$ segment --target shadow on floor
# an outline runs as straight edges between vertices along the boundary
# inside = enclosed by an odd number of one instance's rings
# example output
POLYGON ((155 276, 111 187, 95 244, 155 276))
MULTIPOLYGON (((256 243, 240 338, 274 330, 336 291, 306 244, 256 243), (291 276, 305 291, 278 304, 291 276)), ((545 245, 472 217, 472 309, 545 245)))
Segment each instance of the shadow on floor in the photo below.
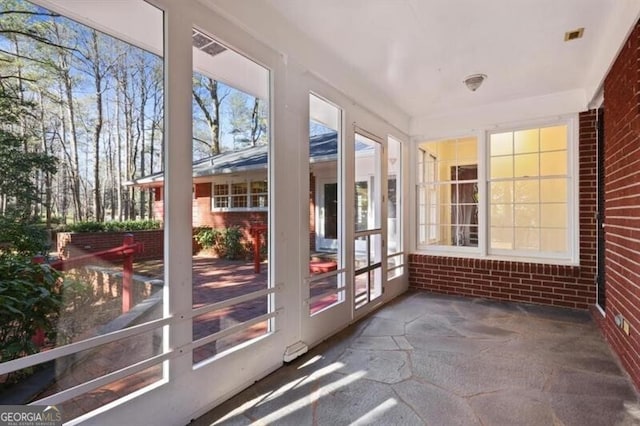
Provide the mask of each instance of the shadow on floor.
POLYGON ((637 394, 586 312, 436 295, 420 292, 409 292, 305 354, 193 422, 194 426, 266 424, 289 425, 336 425, 359 424, 399 425, 640 425, 640 406, 637 394))

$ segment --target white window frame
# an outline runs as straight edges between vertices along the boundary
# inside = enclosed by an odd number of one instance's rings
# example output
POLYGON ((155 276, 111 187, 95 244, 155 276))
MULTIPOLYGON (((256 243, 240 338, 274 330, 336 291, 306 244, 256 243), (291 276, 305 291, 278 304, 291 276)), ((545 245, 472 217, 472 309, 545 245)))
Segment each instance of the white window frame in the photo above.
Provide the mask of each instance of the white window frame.
MULTIPOLYGON (((579 246, 578 236, 579 232, 579 218, 578 214, 579 196, 579 174, 578 151, 579 139, 577 118, 573 119, 564 119, 542 122, 537 124, 506 127, 487 132, 486 168, 489 172, 490 156, 489 141, 492 134, 504 133, 566 125, 567 129, 567 177, 568 181, 567 188, 567 251, 563 253, 528 250, 519 250, 491 249, 489 239, 487 237, 487 251, 489 255, 496 257, 505 257, 536 260, 542 263, 564 263, 577 264, 579 259, 577 251, 579 246)), ((489 214, 487 213, 486 225, 488 234, 491 225, 489 214)), ((488 213, 490 206, 490 200, 487 199, 484 207, 488 213)), ((490 183, 489 173, 487 173, 486 186, 490 183)))
MULTIPOLYGON (((486 254, 485 250, 486 228, 483 221, 483 207, 480 201, 478 203, 478 247, 468 246, 438 245, 434 243, 439 240, 440 232, 439 226, 436 225, 436 238, 429 239, 425 244, 421 244, 416 229, 416 247, 417 251, 423 253, 450 256, 475 257, 484 257, 486 254)), ((485 164, 481 160, 485 158, 484 149, 484 135, 472 132, 458 134, 448 137, 430 138, 421 142, 425 142, 452 139, 475 138, 477 142, 477 179, 479 200, 485 199, 485 164)), ((438 160, 436 154, 418 144, 415 148, 420 152, 420 155, 426 155, 434 159, 434 165, 438 160)), ((421 185, 428 186, 423 177, 416 177, 415 182, 416 194, 421 189, 421 185)), ((420 207, 419 203, 416 203, 416 221, 419 227, 419 221, 418 217, 420 207)), ((436 208, 436 223, 440 223, 440 210, 436 208)), ((427 173, 427 163, 423 161, 423 173, 427 173)), ((428 190, 434 191, 438 184, 432 184, 433 188, 428 190)), ((428 223, 425 223, 426 228, 432 226, 428 223)), ((427 222, 429 217, 429 212, 427 212, 427 222)), ((426 202, 424 206, 429 206, 426 202)))
POLYGON ((212 213, 223 212, 264 212, 268 211, 268 201, 266 206, 260 207, 251 207, 252 196, 257 195, 262 195, 266 196, 268 200, 268 187, 266 192, 253 193, 251 186, 252 182, 267 180, 266 176, 252 175, 241 178, 230 178, 214 179, 211 183, 211 199, 210 208, 212 213), (246 185, 247 189, 246 193, 242 194, 246 200, 246 207, 232 207, 233 201, 232 203, 233 197, 238 197, 240 194, 233 194, 232 185, 242 183, 246 185), (227 194, 223 195, 215 195, 215 185, 227 185, 227 194), (216 207, 216 200, 220 199, 224 197, 227 201, 227 207, 216 207))
MULTIPOLYGON (((579 235, 580 231, 579 210, 579 122, 577 113, 550 119, 534 120, 526 122, 487 127, 475 132, 460 133, 430 138, 422 138, 413 145, 414 152, 429 152, 418 146, 424 142, 432 140, 454 139, 466 136, 476 136, 478 141, 478 185, 480 202, 478 204, 478 227, 479 235, 478 248, 432 245, 420 244, 419 234, 420 230, 419 210, 420 206, 416 192, 415 214, 415 241, 414 250, 419 253, 443 256, 449 256, 550 264, 571 265, 579 265, 579 235), (567 234, 567 250, 565 254, 517 250, 490 250, 489 232, 490 220, 489 214, 490 204, 488 197, 490 152, 489 143, 491 134, 557 126, 567 125, 567 175, 568 179, 567 212, 568 229, 567 234)), ((424 179, 417 175, 419 168, 418 162, 422 161, 418 157, 415 161, 415 169, 414 181, 417 192, 424 179)))

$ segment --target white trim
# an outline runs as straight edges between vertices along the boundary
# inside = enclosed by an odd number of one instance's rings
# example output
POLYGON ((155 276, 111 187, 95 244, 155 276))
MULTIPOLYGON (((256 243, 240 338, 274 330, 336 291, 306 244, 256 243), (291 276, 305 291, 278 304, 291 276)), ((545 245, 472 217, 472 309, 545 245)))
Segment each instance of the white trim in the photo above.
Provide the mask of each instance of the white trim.
POLYGON ((135 336, 165 326, 174 320, 169 316, 164 318, 148 322, 106 334, 83 340, 43 352, 12 360, 0 363, 0 375, 6 374, 66 356, 70 355, 129 337, 135 336))
MULTIPOLYGON (((107 374, 98 377, 52 395, 35 401, 28 405, 54 405, 62 403, 76 397, 92 391, 118 380, 145 370, 164 361, 172 358, 176 356, 174 352, 166 352, 151 357, 144 360, 107 374)), ((163 378, 157 381, 162 382, 163 378)), ((156 382, 150 384, 155 384, 156 382)))

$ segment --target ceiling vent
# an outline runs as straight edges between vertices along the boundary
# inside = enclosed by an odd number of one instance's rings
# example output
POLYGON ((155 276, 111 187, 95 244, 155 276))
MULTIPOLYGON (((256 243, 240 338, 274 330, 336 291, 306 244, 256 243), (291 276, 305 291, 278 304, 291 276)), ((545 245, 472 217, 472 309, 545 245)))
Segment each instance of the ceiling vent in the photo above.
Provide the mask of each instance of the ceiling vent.
POLYGON ((192 33, 193 46, 206 53, 212 56, 214 56, 227 50, 225 47, 219 44, 209 37, 198 31, 194 29, 192 33))
POLYGON ((566 32, 564 36, 564 41, 570 41, 582 38, 584 30, 584 28, 582 27, 575 30, 569 31, 566 32))

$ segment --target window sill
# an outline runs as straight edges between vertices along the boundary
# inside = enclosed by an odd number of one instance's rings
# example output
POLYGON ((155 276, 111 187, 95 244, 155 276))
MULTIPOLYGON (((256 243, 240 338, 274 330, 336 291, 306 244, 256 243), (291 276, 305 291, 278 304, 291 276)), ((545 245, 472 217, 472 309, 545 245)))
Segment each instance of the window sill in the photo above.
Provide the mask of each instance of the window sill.
POLYGON ((418 249, 411 253, 417 255, 440 257, 474 259, 485 261, 496 261, 533 264, 552 265, 575 267, 580 267, 580 262, 566 258, 534 257, 523 255, 504 256, 506 255, 482 255, 476 247, 464 248, 454 251, 443 248, 434 250, 418 249))
POLYGON ((266 208, 216 208, 210 209, 211 213, 224 213, 245 212, 268 212, 268 208, 264 207, 266 208))

